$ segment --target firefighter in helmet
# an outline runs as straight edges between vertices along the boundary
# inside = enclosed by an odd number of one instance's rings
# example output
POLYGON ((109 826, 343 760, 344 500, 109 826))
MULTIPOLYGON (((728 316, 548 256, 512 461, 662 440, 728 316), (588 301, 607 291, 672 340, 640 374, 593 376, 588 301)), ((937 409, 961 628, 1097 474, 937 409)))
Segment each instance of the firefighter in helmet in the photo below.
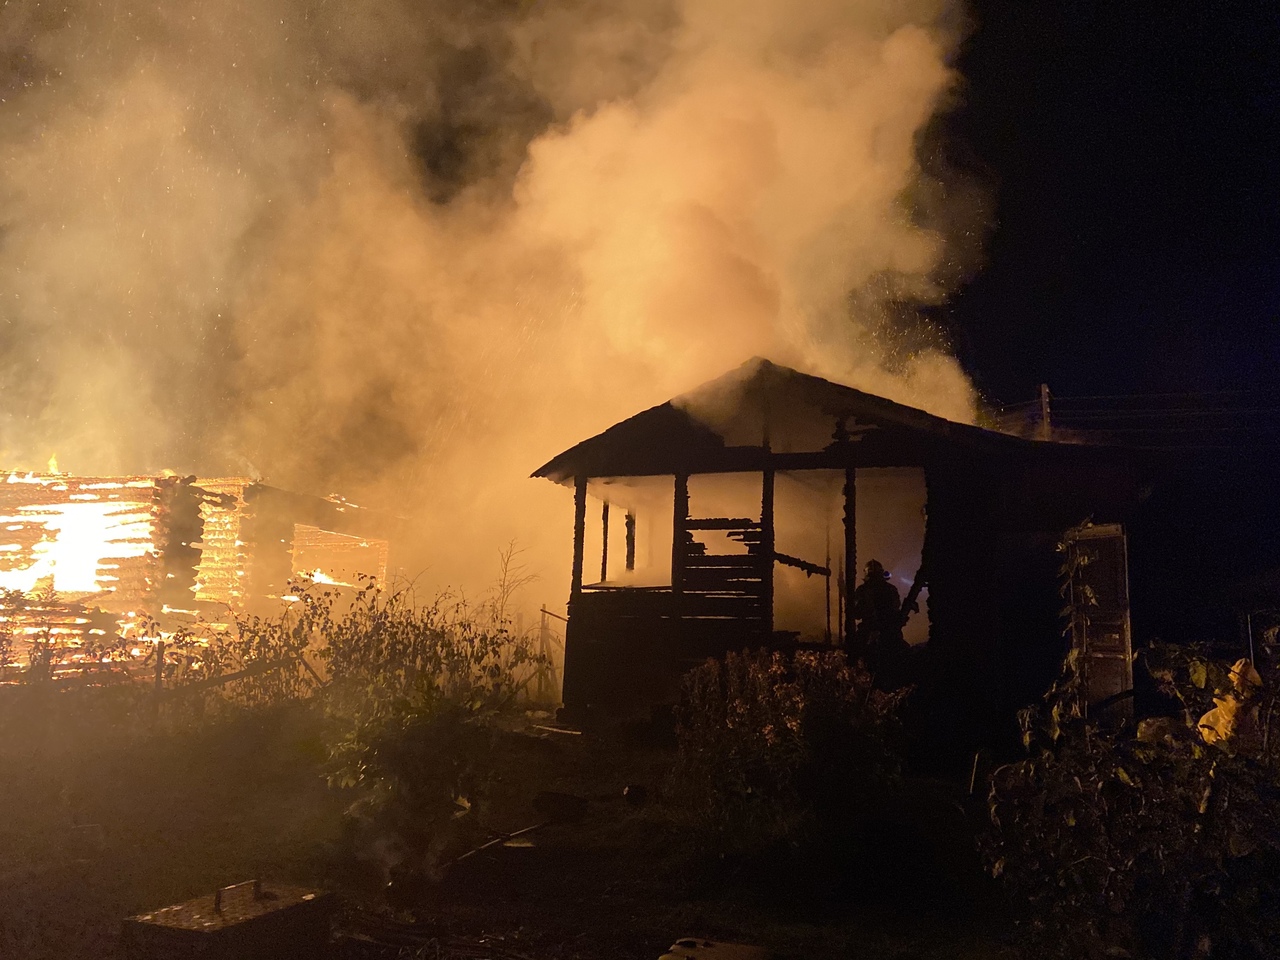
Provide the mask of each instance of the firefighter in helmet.
POLYGON ((906 645, 902 635, 903 620, 899 590, 889 581, 889 574, 878 560, 872 559, 866 564, 864 580, 854 591, 852 601, 852 613, 857 622, 854 635, 855 649, 865 655, 869 666, 876 670, 876 664, 900 652, 906 645))

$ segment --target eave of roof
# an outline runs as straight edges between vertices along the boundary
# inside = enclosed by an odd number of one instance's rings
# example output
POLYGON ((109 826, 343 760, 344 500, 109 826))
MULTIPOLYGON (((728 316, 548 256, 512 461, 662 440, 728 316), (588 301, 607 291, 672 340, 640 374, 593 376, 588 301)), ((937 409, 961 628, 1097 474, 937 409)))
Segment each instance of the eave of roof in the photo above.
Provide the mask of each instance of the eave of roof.
POLYGON ((811 407, 834 419, 897 429, 932 445, 945 445, 998 452, 1012 452, 1019 449, 1070 448, 1080 451, 1079 446, 1027 440, 980 427, 951 421, 909 406, 785 367, 757 357, 688 393, 630 417, 560 453, 531 474, 563 483, 576 476, 597 477, 667 473, 673 463, 694 463, 708 459, 721 460, 734 450, 715 429, 700 421, 688 411, 708 396, 736 395, 739 409, 754 399, 766 398, 777 406, 811 407))

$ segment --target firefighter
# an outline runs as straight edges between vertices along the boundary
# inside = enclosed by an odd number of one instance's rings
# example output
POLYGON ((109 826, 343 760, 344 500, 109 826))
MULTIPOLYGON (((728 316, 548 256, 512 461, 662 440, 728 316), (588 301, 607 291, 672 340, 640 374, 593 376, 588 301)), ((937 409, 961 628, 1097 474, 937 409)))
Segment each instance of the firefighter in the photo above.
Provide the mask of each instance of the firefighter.
POLYGON ((857 622, 854 636, 855 648, 864 653, 869 667, 874 671, 882 664, 901 653, 906 647, 902 632, 903 616, 899 591, 889 580, 889 574, 878 560, 872 559, 866 563, 864 581, 855 589, 852 600, 852 613, 857 622))

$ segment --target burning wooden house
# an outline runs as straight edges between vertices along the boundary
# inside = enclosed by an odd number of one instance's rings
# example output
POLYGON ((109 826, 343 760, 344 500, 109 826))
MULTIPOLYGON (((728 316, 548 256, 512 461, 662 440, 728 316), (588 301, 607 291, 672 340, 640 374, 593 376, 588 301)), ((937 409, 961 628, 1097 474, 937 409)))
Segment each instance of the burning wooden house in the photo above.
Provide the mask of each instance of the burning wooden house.
POLYGON ((126 634, 141 622, 180 623, 202 618, 215 623, 232 613, 253 612, 279 600, 291 578, 301 575, 326 583, 355 584, 361 575, 384 578, 388 563, 393 521, 334 497, 323 498, 291 493, 245 478, 200 479, 171 476, 77 477, 60 474, 11 474, 0 485, 0 588, 8 595, 7 635, 43 632, 72 647, 126 634))
MULTIPOLYGON (((928 650, 942 703, 973 720, 1007 711, 1043 688, 1059 669, 1063 652, 1057 545, 1066 530, 1087 518, 1117 519, 1135 487, 1124 459, 1103 448, 1034 441, 949 421, 866 393, 757 359, 685 395, 640 413, 559 454, 533 474, 575 489, 574 546, 563 697, 569 715, 671 699, 676 679, 693 663, 731 650, 764 645, 840 645, 856 631, 851 597, 866 562, 877 559, 909 603, 904 639, 928 650)), ((1115 669, 1128 669, 1127 621, 1106 636, 1124 650, 1112 651, 1115 669)), ((1106 655, 1104 636, 1091 653, 1106 655)))

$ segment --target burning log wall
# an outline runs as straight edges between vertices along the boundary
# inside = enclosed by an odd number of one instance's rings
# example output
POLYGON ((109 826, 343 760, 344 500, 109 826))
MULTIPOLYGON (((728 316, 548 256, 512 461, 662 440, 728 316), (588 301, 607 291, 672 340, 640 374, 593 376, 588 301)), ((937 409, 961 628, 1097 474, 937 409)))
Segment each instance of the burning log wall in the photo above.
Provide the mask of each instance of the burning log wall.
POLYGON ((174 515, 183 512, 173 501, 182 494, 183 481, 166 477, 74 478, 61 476, 11 475, 0 487, 0 522, 3 526, 3 541, 0 545, 0 586, 11 591, 55 593, 68 599, 97 598, 104 609, 120 613, 154 601, 158 585, 166 578, 165 560, 180 562, 185 558, 179 550, 161 548, 174 515))
POLYGON ((238 608, 244 600, 243 574, 248 561, 241 536, 246 513, 244 495, 247 481, 241 479, 200 481, 200 487, 205 493, 200 502, 199 513, 201 526, 199 563, 194 586, 196 601, 222 603, 238 608))
POLYGON ((7 639, 8 660, 33 662, 31 648, 41 644, 72 648, 68 662, 99 660, 111 643, 137 657, 149 641, 201 618, 209 622, 225 621, 231 613, 278 600, 296 573, 329 583, 353 583, 362 575, 386 577, 389 540, 358 536, 359 527, 374 522, 373 515, 336 498, 324 499, 279 491, 247 478, 147 477, 82 478, 56 474, 11 474, 0 486, 0 590, 6 591, 0 614, 0 630, 7 639))

